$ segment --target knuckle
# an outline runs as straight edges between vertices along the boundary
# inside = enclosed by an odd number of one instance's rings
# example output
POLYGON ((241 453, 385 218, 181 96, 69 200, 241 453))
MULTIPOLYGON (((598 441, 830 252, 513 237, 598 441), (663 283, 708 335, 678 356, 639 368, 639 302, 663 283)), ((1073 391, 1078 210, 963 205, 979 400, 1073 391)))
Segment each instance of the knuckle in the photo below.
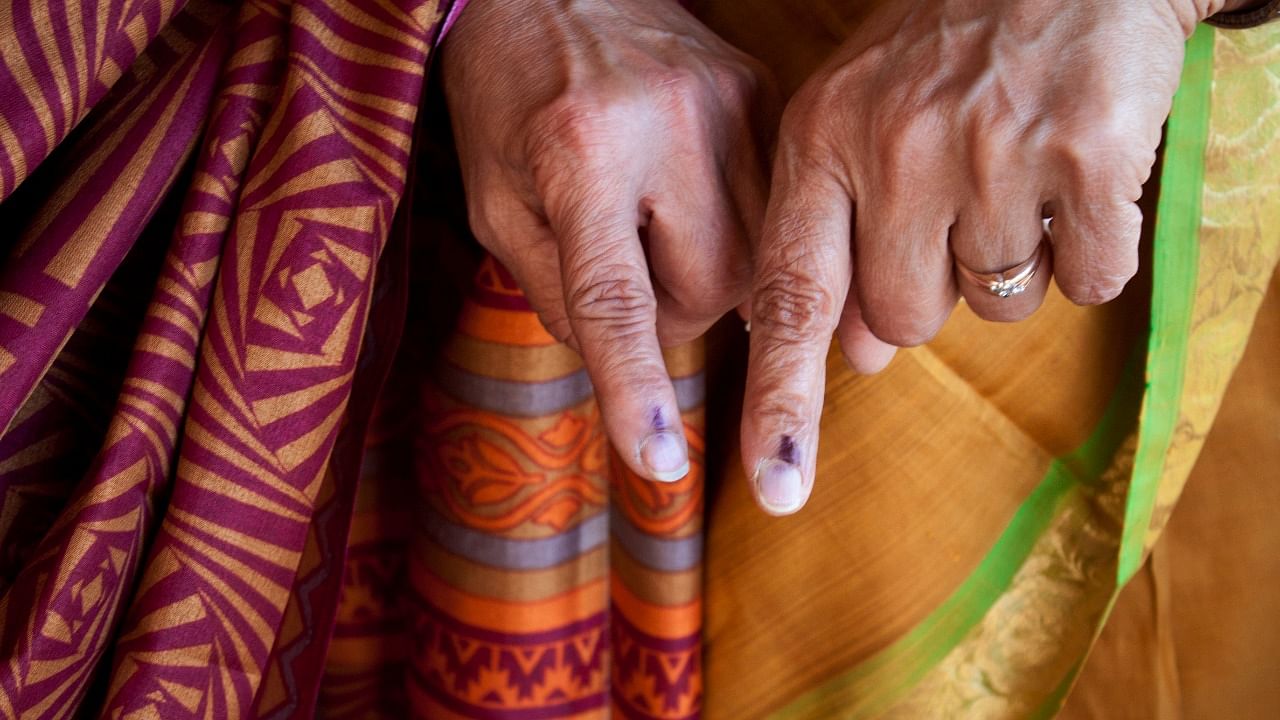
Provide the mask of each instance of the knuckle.
POLYGON ((1090 282, 1078 285, 1070 285, 1063 288, 1064 295, 1075 304, 1082 306, 1090 306, 1103 304, 1113 299, 1119 294, 1119 290, 1099 283, 1090 282))
POLYGON ((1082 279, 1074 280, 1064 280, 1059 282, 1060 287, 1067 298, 1077 305, 1088 306, 1104 304, 1119 296, 1134 273, 1126 270, 1119 271, 1113 270, 1105 272, 1092 272, 1082 279))
POLYGON ((1086 198, 1120 198, 1130 202, 1138 201, 1155 160, 1154 146, 1149 149, 1144 148, 1143 139, 1134 135, 1133 131, 1114 121, 1104 120, 1085 125, 1074 131, 1066 134, 1055 143, 1053 151, 1063 165, 1064 180, 1080 196, 1086 198))
POLYGON ((618 333, 624 333, 634 330, 638 331, 644 325, 652 326, 655 307, 655 299, 650 289, 633 276, 632 269, 606 266, 594 271, 581 282, 575 285, 568 299, 567 311, 572 321, 603 323, 610 325, 618 333))
POLYGON ((711 70, 714 83, 721 97, 728 102, 731 106, 742 107, 750 104, 759 89, 760 77, 755 69, 743 64, 726 62, 712 67, 711 70))
POLYGON ((785 340, 806 341, 829 335, 834 331, 836 303, 832 293, 822 285, 793 270, 784 270, 775 274, 757 288, 752 304, 754 319, 753 325, 758 325, 763 331, 785 340))
POLYGON ((534 165, 536 179, 539 167, 573 167, 583 161, 607 157, 609 148, 614 139, 617 116, 620 110, 621 101, 596 94, 573 92, 561 96, 533 114, 529 124, 527 153, 534 165))
POLYGON ((775 383, 766 383, 762 392, 758 391, 751 394, 750 406, 748 415, 763 427, 785 427, 794 437, 811 437, 817 430, 809 413, 803 411, 813 404, 812 398, 793 392, 789 392, 778 389, 775 383))
POLYGON ((1134 203, 1083 203, 1076 208, 1077 216, 1063 227, 1062 237, 1055 242, 1055 278, 1064 295, 1077 305, 1096 305, 1110 301, 1120 294, 1139 269, 1139 242, 1143 214, 1134 203))
POLYGON ((704 102, 704 80, 690 68, 678 66, 672 66, 653 72, 649 79, 649 89, 651 101, 665 114, 668 123, 673 123, 680 127, 697 127, 704 102))
POLYGON ((879 160, 876 169, 880 177, 890 179, 894 185, 911 184, 924 173, 930 172, 937 167, 941 149, 946 146, 948 133, 947 119, 932 110, 903 114, 897 113, 880 113, 876 115, 874 135, 877 139, 873 155, 879 160))
POLYGON ((701 80, 697 72, 689 67, 681 65, 669 65, 653 71, 647 75, 648 81, 653 90, 660 94, 668 94, 672 97, 686 99, 698 96, 701 80))

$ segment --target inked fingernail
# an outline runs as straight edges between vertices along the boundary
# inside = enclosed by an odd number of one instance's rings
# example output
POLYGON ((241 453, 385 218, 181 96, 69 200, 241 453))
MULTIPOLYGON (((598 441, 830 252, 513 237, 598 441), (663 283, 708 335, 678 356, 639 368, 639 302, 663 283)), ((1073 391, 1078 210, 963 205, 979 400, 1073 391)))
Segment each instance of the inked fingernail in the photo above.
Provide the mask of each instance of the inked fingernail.
POLYGON ((797 466, 798 452, 793 439, 789 436, 783 436, 780 441, 777 456, 763 461, 758 465, 753 480, 758 500, 767 512, 776 515, 792 514, 804 504, 805 496, 802 474, 797 466))
POLYGON ((683 437, 673 432, 663 431, 649 435, 640 445, 639 454, 642 463, 656 481, 673 482, 686 476, 690 468, 686 447, 683 437))
POLYGON ((689 465, 687 445, 683 434, 672 431, 661 406, 650 410, 649 420, 651 434, 643 440, 638 449, 638 455, 641 463, 655 480, 665 482, 672 482, 682 478, 689 473, 689 465))

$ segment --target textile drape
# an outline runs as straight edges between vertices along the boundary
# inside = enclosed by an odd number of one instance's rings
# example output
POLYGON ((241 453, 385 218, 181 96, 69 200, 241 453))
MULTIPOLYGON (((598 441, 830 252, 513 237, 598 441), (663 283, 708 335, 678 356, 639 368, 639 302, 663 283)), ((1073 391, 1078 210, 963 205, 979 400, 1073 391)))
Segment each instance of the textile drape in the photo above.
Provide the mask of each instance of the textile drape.
MULTIPOLYGON (((487 718, 1002 717, 1051 716, 1062 704, 1123 587, 1156 545, 1216 414, 1280 251, 1280 175, 1275 130, 1277 29, 1200 33, 1192 40, 1158 185, 1146 199, 1149 270, 1114 304, 1085 311, 1052 294, 1036 318, 1012 328, 981 323, 962 307, 936 343, 904 354, 879 378, 854 378, 832 354, 817 490, 796 518, 768 519, 752 504, 732 449, 743 337, 730 322, 706 343, 667 351, 692 455, 691 476, 669 485, 634 477, 609 449, 581 360, 545 332, 508 273, 470 241, 444 107, 431 82, 430 60, 463 4, 425 0, 107 0, 0 5, 0 398, 0 717, 224 718, 363 717, 487 718)), ((855 26, 873 2, 707 1, 694 7, 717 32, 766 61, 790 89, 855 26)))
POLYGON ((395 340, 378 336, 398 310, 394 274, 374 271, 405 242, 406 226, 393 220, 409 174, 414 129, 428 55, 457 6, 430 1, 142 2, 7 3, 0 11, 0 186, 6 235, 0 292, 0 545, 5 548, 0 616, 0 715, 8 717, 297 717, 313 704, 337 600, 359 446, 395 340))
MULTIPOLYGON (((1215 418, 1228 380, 1240 358, 1280 252, 1276 115, 1276 28, 1237 33, 1201 29, 1188 46, 1186 70, 1167 133, 1163 163, 1145 197, 1144 272, 1116 303, 1090 310, 1074 308, 1054 291, 1034 318, 1010 328, 980 322, 962 306, 930 346, 902 354, 881 377, 856 378, 831 356, 817 486, 802 518, 774 522, 756 517, 742 477, 731 470, 720 495, 708 498, 706 710, 716 717, 1039 717, 1053 716, 1069 691, 1121 589, 1157 542, 1215 418)), ((708 21, 730 40, 784 71, 782 85, 790 87, 858 24, 868 3, 770 2, 702 3, 708 21), (778 38, 800 38, 794 51, 778 38)), ((1206 540, 1182 563, 1235 568, 1232 548, 1206 540)), ((1152 664, 1164 644, 1111 647, 1100 662, 1152 664)), ((1214 685, 1202 683, 1185 707, 1212 707, 1214 685)), ((1216 492, 1239 491, 1244 481, 1220 482, 1205 468, 1216 492)), ((1255 696, 1236 686, 1239 700, 1267 695, 1254 674, 1255 696)), ((1087 681, 1108 674, 1106 664, 1087 681)))

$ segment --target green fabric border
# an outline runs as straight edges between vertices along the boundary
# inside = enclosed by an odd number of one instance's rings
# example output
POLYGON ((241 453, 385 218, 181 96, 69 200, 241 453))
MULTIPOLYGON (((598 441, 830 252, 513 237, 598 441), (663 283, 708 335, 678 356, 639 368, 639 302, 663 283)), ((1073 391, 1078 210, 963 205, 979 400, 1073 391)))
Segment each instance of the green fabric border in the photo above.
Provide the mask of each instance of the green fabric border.
POLYGON ((1141 348, 1130 359, 1105 413, 1085 443, 1073 453, 1054 460, 1039 484, 1018 510, 991 550, 954 593, 905 636, 867 660, 802 695, 769 716, 781 720, 793 718, 871 718, 887 709, 939 662, 965 637, 1009 586, 1016 573, 1068 494, 1080 485, 1097 482, 1124 438, 1128 436, 1136 423, 1142 395, 1141 348), (850 695, 858 698, 856 705, 848 705, 850 695))
MULTIPOLYGON (((1119 593, 1145 561, 1144 546, 1166 457, 1179 415, 1192 314, 1198 287, 1198 257, 1204 177, 1204 155, 1210 127, 1215 29, 1202 24, 1189 40, 1179 89, 1174 99, 1166 133, 1166 145, 1157 210, 1154 244, 1152 306, 1145 393, 1133 473, 1126 501, 1124 528, 1119 552, 1116 588, 1095 633, 1095 642, 1114 606, 1119 593)), ((1049 719, 1059 713, 1087 658, 1081 658, 1032 717, 1049 719)))
MULTIPOLYGON (((1168 128, 1155 235, 1151 321, 1148 339, 1145 383, 1138 383, 1137 362, 1132 359, 1106 412, 1088 440, 1072 454, 1056 460, 981 563, 949 598, 902 638, 874 656, 801 695, 769 716, 778 720, 819 717, 866 718, 888 709, 945 657, 982 618, 1004 591, 1069 492, 1083 484, 1096 482, 1135 423, 1140 436, 1126 507, 1116 587, 1122 587, 1141 564, 1143 545, 1166 455, 1178 415, 1191 315, 1195 295, 1204 152, 1208 130, 1213 54, 1213 28, 1202 25, 1188 42, 1181 85, 1173 104, 1168 128)), ((1033 717, 1052 717, 1060 707, 1084 662, 1077 663, 1033 717)))
POLYGON ((1126 503, 1124 525, 1117 570, 1117 587, 1123 587, 1144 561, 1144 546, 1165 461, 1179 415, 1189 334, 1197 288, 1198 245, 1203 190, 1204 156, 1210 119, 1213 66, 1214 28, 1202 24, 1188 41, 1181 83, 1174 99, 1168 124, 1160 193, 1156 213, 1153 266, 1153 287, 1147 370, 1147 390, 1140 422, 1138 446, 1126 503))

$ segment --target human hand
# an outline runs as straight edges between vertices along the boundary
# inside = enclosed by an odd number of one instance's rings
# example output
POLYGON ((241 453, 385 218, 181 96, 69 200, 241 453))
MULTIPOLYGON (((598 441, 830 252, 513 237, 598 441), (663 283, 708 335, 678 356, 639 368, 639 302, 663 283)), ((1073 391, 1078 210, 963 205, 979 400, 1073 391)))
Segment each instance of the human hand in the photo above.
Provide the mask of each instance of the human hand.
POLYGON ((671 0, 471 0, 443 50, 444 83, 462 167, 472 229, 480 243, 512 272, 550 334, 580 351, 592 380, 610 439, 634 471, 653 480, 677 480, 688 472, 687 448, 674 392, 659 348, 694 340, 727 311, 746 300, 750 286, 749 234, 762 225, 767 188, 754 120, 757 96, 770 96, 760 65, 724 42, 671 0))
POLYGON ((784 112, 763 239, 756 255, 750 357, 742 430, 743 461, 761 507, 774 514, 792 513, 804 504, 812 488, 825 379, 825 356, 833 331, 849 364, 859 372, 876 372, 890 361, 895 348, 925 343, 939 330, 960 296, 983 318, 1005 322, 1023 319, 1040 305, 1052 274, 1066 297, 1080 304, 1102 303, 1116 296, 1137 269, 1141 214, 1137 206, 1180 75, 1184 43, 1197 21, 1221 8, 1221 3, 1162 0, 1056 2, 1046 0, 888 0, 797 93, 784 112), (963 271, 1020 275, 1018 283, 989 288, 963 271))

